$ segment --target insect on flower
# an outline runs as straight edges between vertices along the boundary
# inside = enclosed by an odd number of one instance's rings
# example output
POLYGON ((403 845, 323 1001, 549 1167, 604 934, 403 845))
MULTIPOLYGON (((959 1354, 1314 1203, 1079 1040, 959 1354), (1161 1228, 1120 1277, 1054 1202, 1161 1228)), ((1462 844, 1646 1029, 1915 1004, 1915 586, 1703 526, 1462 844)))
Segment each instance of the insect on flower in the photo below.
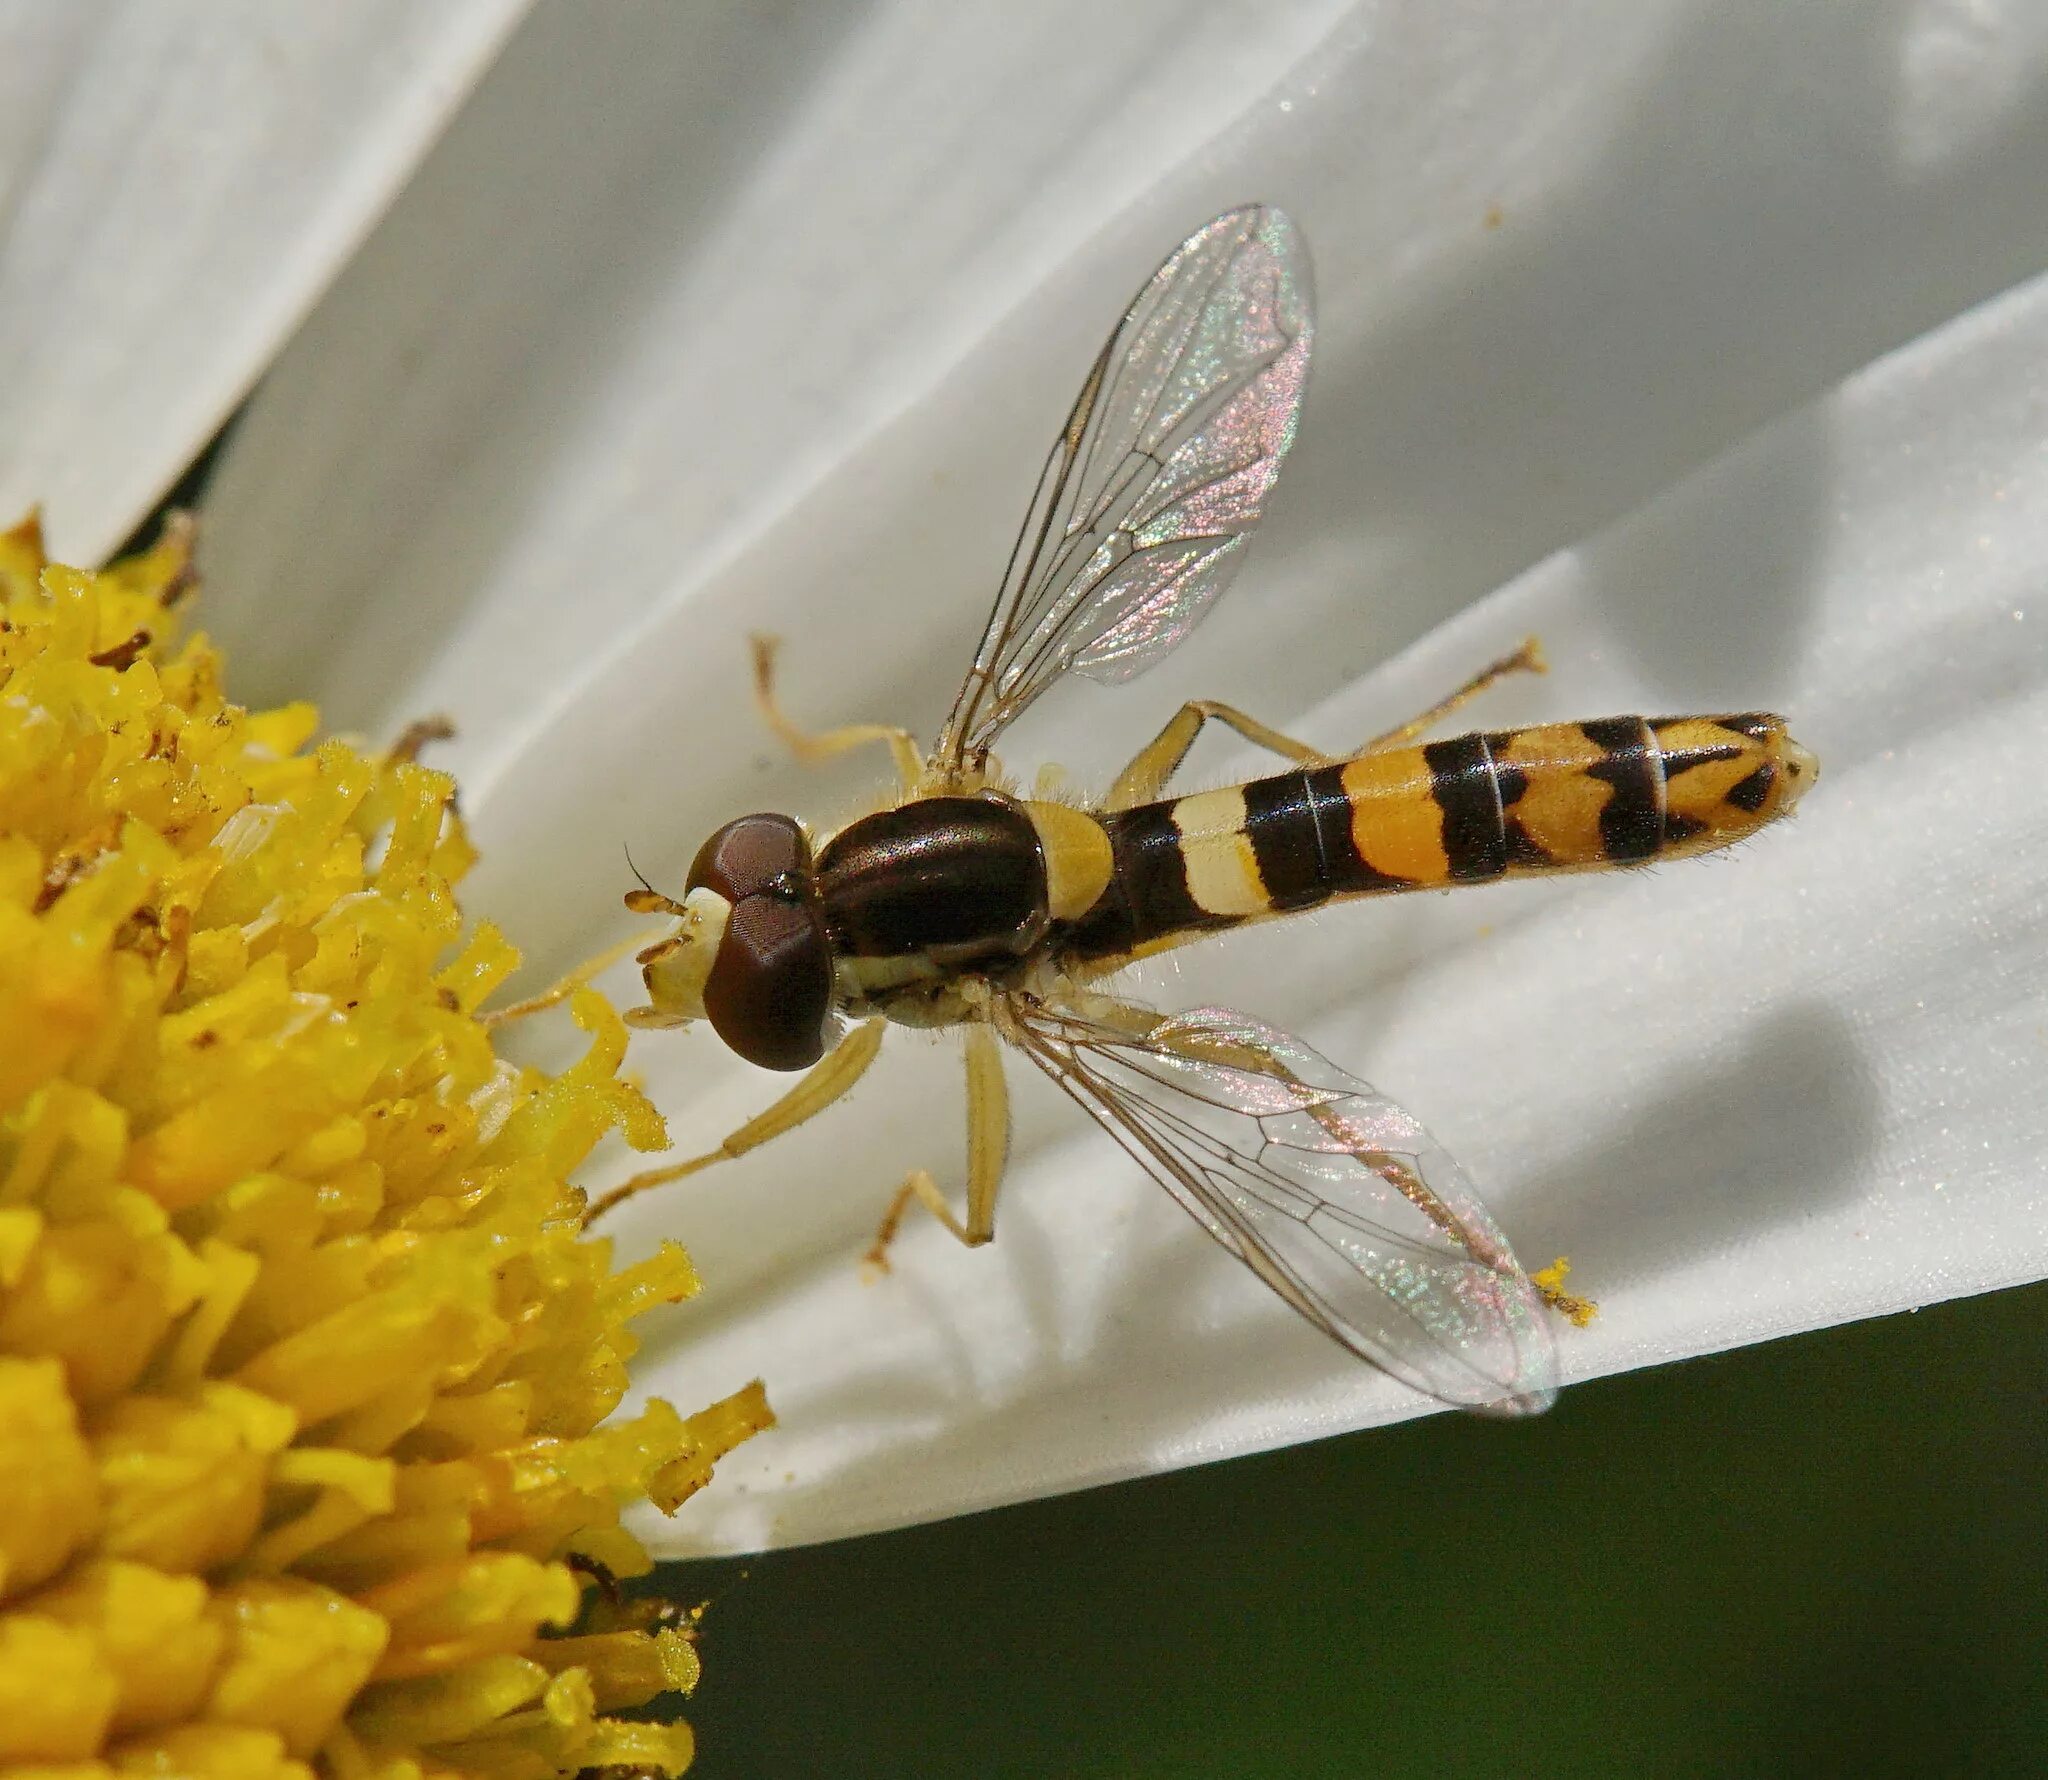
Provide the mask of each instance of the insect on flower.
POLYGON ((1671 859, 1737 841, 1792 807, 1817 770, 1776 715, 1621 717, 1422 742, 1425 731, 1505 672, 1541 666, 1532 642, 1415 719, 1335 758, 1211 700, 1184 705, 1091 806, 1020 795, 990 753, 1010 722, 1069 672, 1111 682, 1135 677, 1179 643, 1233 577, 1297 427, 1312 334, 1309 262, 1297 228, 1278 210, 1257 205, 1224 213, 1185 241, 1142 288, 1098 355, 1045 464, 980 646, 929 754, 903 729, 873 723, 806 735, 774 704, 772 644, 756 641, 756 688, 767 720, 801 755, 816 759, 873 742, 893 750, 899 796, 818 844, 789 816, 755 813, 723 826, 698 852, 679 901, 646 887, 626 903, 681 925, 639 955, 650 1003, 627 1017, 648 1028, 705 1019, 739 1056, 769 1069, 807 1072, 793 1090, 707 1155, 630 1179, 590 1214, 787 1132, 846 1093, 874 1061, 886 1024, 964 1029, 968 1127, 965 1218, 921 1169, 899 1189, 872 1254, 878 1259, 913 1198, 969 1246, 991 1239, 1010 1125, 999 1040, 1046 1072, 1219 1242, 1313 1325, 1394 1378, 1452 1405, 1506 1414, 1540 1412, 1554 1396, 1556 1369, 1547 1305, 1458 1168, 1412 1116, 1293 1037, 1228 1009, 1155 1014, 1097 987, 1125 965, 1206 934, 1344 898, 1671 859), (1222 789, 1169 797, 1165 786, 1210 719, 1290 762, 1286 772, 1222 789))

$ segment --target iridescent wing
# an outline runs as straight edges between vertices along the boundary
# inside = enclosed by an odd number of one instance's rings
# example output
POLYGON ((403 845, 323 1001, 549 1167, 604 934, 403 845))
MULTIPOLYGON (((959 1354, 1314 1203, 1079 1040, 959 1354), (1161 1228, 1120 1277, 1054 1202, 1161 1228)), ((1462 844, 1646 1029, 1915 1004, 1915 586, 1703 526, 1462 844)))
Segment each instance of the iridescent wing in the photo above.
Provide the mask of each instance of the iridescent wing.
POLYGON ((1040 477, 980 646, 934 750, 933 765, 949 769, 984 752, 1003 728, 1068 670, 1113 683, 1136 675, 1177 644, 1229 583, 1296 430, 1312 333, 1311 277, 1306 249, 1290 218, 1272 207, 1250 206, 1218 217, 1183 243, 1138 294, 1096 359, 1040 477))
POLYGON ((1460 1170, 1411 1115, 1292 1037, 1236 1012, 1212 1008, 1161 1017, 1119 1009, 1114 1026, 1014 995, 998 1015, 1003 1029, 1220 1243, 1318 1329, 1399 1381, 1453 1406, 1505 1415, 1538 1414, 1556 1394, 1555 1358, 1545 1305, 1460 1170))

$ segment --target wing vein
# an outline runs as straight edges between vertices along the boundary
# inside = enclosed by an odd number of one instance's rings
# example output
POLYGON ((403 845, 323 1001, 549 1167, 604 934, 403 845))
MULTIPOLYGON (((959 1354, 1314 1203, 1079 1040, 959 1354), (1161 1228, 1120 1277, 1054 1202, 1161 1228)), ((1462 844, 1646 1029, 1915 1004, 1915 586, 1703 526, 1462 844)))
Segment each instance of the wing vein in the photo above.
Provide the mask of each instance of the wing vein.
POLYGON ((1308 257, 1290 220, 1271 207, 1252 206, 1220 216, 1181 245, 1137 295, 1101 349, 1038 478, 980 642, 931 757, 942 779, 979 760, 1006 726, 1070 670, 1106 679, 1129 678, 1178 644, 1234 575, 1239 548, 1256 523, 1296 427, 1313 328, 1308 257))
POLYGON ((1111 1025, 1015 995, 999 1017, 1004 1031, 1213 1237, 1312 1325, 1381 1370, 1449 1404, 1499 1413, 1528 1413, 1546 1406, 1555 1388, 1555 1360, 1541 1299, 1457 1167, 1411 1116, 1289 1035, 1229 1010, 1205 1009, 1163 1018, 1135 1014, 1111 1025))

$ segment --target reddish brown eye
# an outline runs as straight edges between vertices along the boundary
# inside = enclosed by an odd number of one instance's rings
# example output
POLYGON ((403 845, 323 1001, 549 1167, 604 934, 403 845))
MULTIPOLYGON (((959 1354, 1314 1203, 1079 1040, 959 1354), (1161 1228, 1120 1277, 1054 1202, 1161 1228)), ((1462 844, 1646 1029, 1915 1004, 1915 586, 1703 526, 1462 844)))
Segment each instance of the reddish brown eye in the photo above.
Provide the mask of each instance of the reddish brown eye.
POLYGON ((732 907, 703 991, 704 1011, 723 1042, 756 1066, 787 1071, 807 1068, 824 1054, 826 1022, 832 1005, 833 966, 829 940, 810 891, 811 850, 801 827, 787 816, 762 812, 727 823, 705 842, 688 872, 687 889, 708 888, 732 907))
POLYGON ((688 889, 708 887, 734 905, 763 890, 780 877, 808 872, 811 862, 810 847, 799 825, 785 815, 762 813, 739 818, 719 829, 702 845, 685 880, 688 889))
POLYGON ((704 989, 704 1009, 720 1039, 741 1057, 761 1067, 788 1072, 807 1068, 823 1056, 832 985, 831 954, 823 923, 811 903, 757 893, 736 903, 722 937, 704 989))

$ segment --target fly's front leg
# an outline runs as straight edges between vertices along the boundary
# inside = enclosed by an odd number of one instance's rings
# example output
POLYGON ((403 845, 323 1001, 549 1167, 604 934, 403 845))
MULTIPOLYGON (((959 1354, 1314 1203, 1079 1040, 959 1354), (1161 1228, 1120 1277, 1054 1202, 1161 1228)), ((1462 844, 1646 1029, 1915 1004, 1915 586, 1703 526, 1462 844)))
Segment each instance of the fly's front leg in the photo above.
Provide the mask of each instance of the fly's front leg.
POLYGON ((580 964, 545 990, 531 997, 477 1015, 479 1022, 487 1027, 494 1027, 521 1019, 553 1007, 568 999, 606 969, 639 948, 642 943, 640 936, 632 936, 580 964))
POLYGON ((773 690, 775 660, 781 639, 756 633, 751 639, 756 704, 766 722, 799 759, 813 764, 860 746, 880 742, 888 744, 904 792, 912 792, 922 777, 924 763, 914 735, 902 727, 871 723, 848 725, 820 733, 801 729, 781 710, 773 690))
POLYGON ((1517 650, 1487 666, 1452 693, 1412 720, 1367 742, 1357 752, 1362 755, 1409 743, 1503 678, 1516 672, 1545 673, 1547 666, 1538 639, 1532 636, 1526 639, 1517 650))
POLYGON ((764 1111, 729 1135, 715 1149, 680 1163, 638 1173, 594 1202, 585 1212, 581 1221, 585 1228, 629 1198, 680 1179, 722 1161, 735 1158, 799 1126, 845 1096, 871 1066, 882 1042, 884 1022, 874 1019, 853 1029, 787 1093, 764 1111))
POLYGON ((1102 807, 1113 812, 1153 801, 1185 758, 1206 721, 1220 721, 1256 745, 1304 765, 1324 764, 1329 756, 1266 725, 1231 706, 1217 701, 1204 700, 1187 702, 1117 777, 1102 807))
POLYGON ((979 1247, 993 1238, 997 1200, 1008 1151, 1010 1128, 1007 1088, 998 1044, 992 1027, 979 1021, 966 1026, 967 1136, 967 1215, 964 1223, 953 1211, 929 1171, 913 1170, 895 1195, 863 1262, 879 1273, 890 1270, 887 1254, 913 1199, 923 1204, 948 1232, 967 1247, 979 1247))

